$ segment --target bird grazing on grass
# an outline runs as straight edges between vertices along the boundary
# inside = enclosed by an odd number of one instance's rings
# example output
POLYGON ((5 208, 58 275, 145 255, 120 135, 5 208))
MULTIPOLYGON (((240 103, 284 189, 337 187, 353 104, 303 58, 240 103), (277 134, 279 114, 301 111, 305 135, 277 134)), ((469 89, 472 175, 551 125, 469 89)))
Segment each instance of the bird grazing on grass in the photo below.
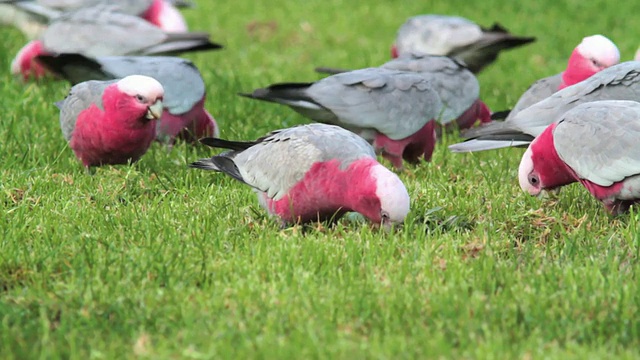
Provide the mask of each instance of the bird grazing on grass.
POLYGON ((418 163, 421 156, 429 162, 435 146, 436 137, 435 128, 435 119, 442 113, 442 102, 434 89, 434 85, 419 74, 378 68, 367 68, 333 75, 312 83, 283 83, 256 90, 249 94, 239 94, 245 97, 288 105, 294 110, 315 121, 337 125, 352 131, 373 143, 374 148, 400 170, 403 166, 403 160, 412 163, 418 163))
MULTIPOLYGON (((511 111, 501 111, 502 118, 515 116, 518 112, 550 96, 556 92, 586 79, 600 71, 619 63, 620 59, 620 54, 616 45, 609 39, 601 35, 592 35, 594 36, 585 37, 581 42, 573 51, 569 59, 565 71, 555 75, 541 79, 532 84, 519 99, 511 111)), ((494 115, 494 119, 499 118, 494 115)))
POLYGON ((522 158, 519 168, 518 177, 521 188, 532 195, 539 195, 542 190, 552 189, 578 181, 613 214, 619 214, 627 211, 631 205, 640 200, 640 119, 640 102, 610 100, 584 103, 566 112, 559 121, 550 125, 532 142, 522 158))
POLYGON ((340 218, 346 212, 355 211, 363 215, 372 222, 388 227, 395 223, 401 223, 409 212, 410 200, 406 188, 398 176, 377 162, 373 148, 363 139, 340 127, 323 124, 310 124, 274 131, 253 142, 241 142, 210 138, 202 139, 203 144, 232 150, 192 163, 191 167, 222 172, 252 187, 257 194, 259 202, 269 213, 278 217, 283 225, 340 218))
POLYGON ((634 61, 629 61, 605 69, 583 81, 568 87, 537 103, 526 108, 504 121, 495 121, 469 130, 463 134, 471 139, 461 143, 450 145, 449 149, 454 152, 471 152, 495 149, 507 147, 528 145, 533 139, 539 135, 551 124, 557 121, 564 113, 580 104, 600 100, 640 100, 640 62, 634 61))
POLYGON ((0 0, 0 24, 12 25, 19 29, 30 39, 37 39, 47 27, 50 22, 65 12, 72 11, 85 7, 108 4, 117 6, 120 11, 129 15, 139 16, 154 25, 168 32, 187 32, 188 28, 185 20, 176 7, 181 6, 191 6, 187 3, 181 3, 173 4, 169 1, 163 0, 57 0, 0 0))
POLYGON ((107 164, 124 164, 137 161, 148 149, 155 137, 156 129, 155 121, 162 116, 164 89, 159 82, 147 76, 133 75, 119 80, 103 81, 88 81, 73 86, 65 99, 56 104, 60 109, 60 122, 62 133, 77 157, 87 169, 107 164))
POLYGON ((218 137, 219 129, 215 120, 204 107, 206 88, 200 72, 191 61, 177 57, 129 56, 101 57, 91 59, 79 54, 61 54, 59 55, 41 55, 36 58, 37 62, 54 74, 68 80, 72 85, 89 80, 107 80, 123 78, 130 75, 143 75, 151 77, 159 81, 163 86, 165 93, 163 101, 164 110, 157 127, 157 139, 162 142, 172 144, 177 137, 191 142, 202 137, 218 137))
MULTIPOLYGON (((477 79, 473 73, 467 69, 465 65, 452 58, 444 56, 413 53, 409 53, 387 62, 379 67, 387 69, 414 72, 421 75, 434 84, 433 88, 438 94, 443 104, 443 109, 438 119, 438 123, 448 128, 455 127, 464 129, 473 126, 478 120, 482 123, 491 121, 490 110, 479 98, 480 94, 480 87, 477 79)), ((320 67, 315 70, 322 73, 335 74, 350 71, 324 67, 320 67)))
POLYGON ((416 52, 434 55, 442 55, 454 57, 464 62, 472 72, 477 73, 496 60, 500 51, 518 47, 535 41, 535 37, 523 37, 510 34, 507 30, 497 23, 492 28, 486 29, 463 17, 429 14, 411 17, 399 28, 395 42, 392 47, 392 57, 398 57, 408 53, 416 52))
POLYGON ((190 51, 200 51, 218 49, 223 46, 211 42, 208 33, 198 32, 169 33, 135 16, 125 14, 119 11, 117 7, 106 5, 98 5, 63 14, 55 19, 45 31, 40 39, 31 41, 21 49, 12 62, 11 67, 12 74, 21 74, 25 79, 30 76, 39 77, 46 73, 42 66, 34 62, 35 56, 68 53, 78 53, 91 58, 103 56, 136 55, 164 55, 175 54, 190 51))

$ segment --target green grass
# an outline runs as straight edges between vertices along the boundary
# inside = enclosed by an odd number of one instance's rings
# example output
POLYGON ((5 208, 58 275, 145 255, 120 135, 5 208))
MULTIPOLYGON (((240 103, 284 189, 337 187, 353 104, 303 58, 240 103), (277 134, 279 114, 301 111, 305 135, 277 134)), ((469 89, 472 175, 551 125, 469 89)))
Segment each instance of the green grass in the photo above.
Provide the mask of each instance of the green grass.
MULTIPOLYGON (((458 139, 451 134, 437 147, 433 161, 401 173, 412 197, 412 210, 403 229, 389 235, 347 218, 330 228, 323 224, 279 230, 278 223, 264 214, 250 189, 224 175, 188 169, 187 163, 213 153, 210 149, 179 144, 170 153, 156 143, 137 165, 104 167, 88 177, 61 136, 54 102, 64 97, 69 87, 64 82, 18 83, 8 74, 9 62, 25 40, 16 30, 1 28, 0 87, 0 348, 4 359, 48 358, 299 358, 563 358, 638 358, 640 345, 639 214, 612 218, 579 184, 566 187, 555 200, 530 198, 517 186, 516 173, 522 149, 511 149, 475 154, 450 154, 445 145, 458 139)), ((386 61, 397 27, 410 15, 432 12, 463 15, 488 26, 496 19, 515 33, 538 36, 538 43, 502 55, 498 62, 479 76, 484 100, 496 111, 511 106, 533 80, 562 71, 571 50, 585 36, 602 32, 618 44, 625 60, 633 57, 640 32, 635 3, 584 0, 516 2, 509 0, 426 2, 321 0, 260 2, 243 0, 202 2, 197 9, 183 12, 194 30, 210 30, 215 40, 227 45, 223 51, 188 56, 198 64, 208 84, 208 109, 217 118, 225 138, 252 139, 270 130, 306 122, 289 108, 246 100, 234 94, 278 81, 311 81, 319 78, 313 66, 365 67, 386 61)))

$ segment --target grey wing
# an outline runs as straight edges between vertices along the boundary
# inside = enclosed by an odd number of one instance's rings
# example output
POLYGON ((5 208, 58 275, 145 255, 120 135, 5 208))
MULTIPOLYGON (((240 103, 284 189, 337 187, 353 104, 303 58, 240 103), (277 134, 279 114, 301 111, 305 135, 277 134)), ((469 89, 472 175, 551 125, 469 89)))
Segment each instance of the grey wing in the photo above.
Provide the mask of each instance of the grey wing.
POLYGON ((343 167, 358 159, 366 157, 375 158, 374 150, 366 141, 353 133, 339 127, 325 124, 310 124, 276 131, 262 139, 259 143, 235 155, 233 160, 241 175, 244 182, 257 189, 266 193, 271 198, 279 200, 297 183, 302 180, 314 163, 336 159, 340 160, 343 167))
POLYGON ((36 2, 43 6, 63 11, 70 11, 79 9, 85 7, 95 6, 96 5, 109 4, 118 6, 119 10, 127 14, 138 16, 148 9, 152 4, 154 0, 37 0, 32 2, 36 2))
POLYGON ((561 159, 576 172, 579 177, 602 186, 609 186, 628 177, 640 174, 640 149, 638 139, 640 139, 640 103, 633 101, 613 101, 609 100, 586 103, 578 106, 566 113, 556 127, 553 134, 556 150, 561 159))
POLYGON ((562 73, 541 79, 533 83, 521 96, 510 112, 507 118, 512 117, 520 111, 548 97, 557 92, 559 87, 562 83, 562 73))
POLYGON ((533 136, 538 136, 547 126, 556 121, 566 112, 580 104, 600 100, 640 100, 640 62, 630 61, 606 69, 577 84, 570 86, 555 93, 551 96, 519 112, 505 123, 510 128, 518 130, 533 136))
POLYGON ((93 104, 102 109, 102 95, 106 87, 115 82, 116 81, 89 81, 78 84, 72 87, 66 98, 60 102, 60 123, 61 129, 66 140, 70 140, 78 117, 80 113, 88 108, 93 104))
POLYGON ((430 120, 438 117, 442 108, 442 103, 431 83, 418 74, 406 72, 395 71, 379 68, 370 68, 334 75, 323 79, 315 83, 306 90, 307 95, 329 112, 335 115, 336 124, 347 128, 363 130, 374 129, 394 140, 403 139, 413 134, 424 126, 430 120))
POLYGON ((442 124, 446 124, 457 119, 461 115, 479 98, 480 90, 479 82, 473 73, 466 68, 463 64, 451 58, 444 56, 411 54, 405 55, 385 63, 382 67, 393 70, 408 71, 419 73, 433 84, 433 89, 438 93, 443 105, 443 109, 439 119, 442 124))
POLYGON ((149 76, 159 81, 165 89, 164 105, 173 115, 181 115, 192 109, 195 104, 204 98, 206 88, 200 72, 194 64, 189 60, 176 57, 167 57, 119 56, 117 57, 102 57, 98 59, 104 70, 118 78, 136 74, 149 76))
POLYGON ((108 5, 98 5, 66 13, 56 18, 42 36, 43 45, 48 51, 56 53, 78 53, 91 57, 118 55, 130 55, 142 53, 145 49, 163 42, 168 37, 163 31, 142 19, 132 15, 128 15, 118 11, 117 7, 108 5))
POLYGON ((476 24, 467 19, 461 17, 438 15, 420 15, 408 19, 400 28, 396 40, 396 45, 399 54, 410 52, 421 52, 436 55, 449 55, 455 48, 463 47, 474 42, 482 36, 482 29, 476 24))

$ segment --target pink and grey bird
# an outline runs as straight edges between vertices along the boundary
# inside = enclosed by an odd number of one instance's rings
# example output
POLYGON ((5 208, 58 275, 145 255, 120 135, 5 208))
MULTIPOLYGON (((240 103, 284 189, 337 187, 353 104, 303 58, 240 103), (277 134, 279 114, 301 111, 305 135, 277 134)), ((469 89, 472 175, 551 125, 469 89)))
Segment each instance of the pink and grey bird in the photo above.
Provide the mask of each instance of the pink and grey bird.
POLYGON ((52 22, 39 40, 31 41, 21 49, 11 65, 12 74, 21 74, 26 78, 31 75, 40 76, 45 73, 44 69, 34 61, 35 56, 68 53, 78 53, 91 58, 104 56, 139 55, 162 55, 175 54, 190 51, 200 51, 218 49, 222 46, 210 41, 209 34, 201 32, 171 33, 162 30, 138 17, 121 13, 116 6, 100 5, 61 14, 52 22))
MULTIPOLYGON (((554 93, 567 87, 575 84, 588 78, 596 73, 619 63, 620 59, 620 54, 616 45, 609 39, 601 35, 592 35, 594 36, 585 37, 581 42, 573 51, 568 61, 566 69, 562 72, 553 76, 547 77, 540 80, 531 85, 519 99, 515 106, 509 112, 507 118, 512 117, 520 111, 550 96, 554 93)), ((506 110, 500 113, 506 113, 506 110)))
POLYGON ((524 37, 512 35, 504 28, 497 23, 491 28, 485 29, 464 17, 430 14, 411 17, 399 28, 395 42, 392 48, 392 58, 412 53, 424 53, 434 55, 442 55, 454 57, 464 62, 472 72, 478 73, 485 67, 496 60, 500 51, 518 47, 535 41, 535 37, 524 37))
POLYGON ((578 181, 613 214, 619 214, 627 211, 629 207, 640 200, 640 112, 640 103, 633 101, 608 100, 584 103, 568 111, 555 123, 546 128, 531 144, 523 156, 519 168, 518 177, 521 188, 532 195, 539 195, 542 190, 549 190, 578 181))
POLYGON ((159 82, 147 76, 133 75, 119 80, 103 81, 89 81, 74 85, 65 99, 56 104, 60 109, 60 122, 62 133, 77 157, 86 168, 110 164, 123 164, 136 161, 143 156, 155 138, 156 130, 155 121, 162 115, 164 90, 159 82))
MULTIPOLYGON (((454 126, 464 129, 473 126, 479 119, 481 123, 491 121, 489 108, 480 100, 480 87, 476 76, 462 64, 453 58, 444 56, 410 53, 389 61, 379 67, 392 70, 415 72, 419 74, 429 81, 433 83, 433 88, 438 94, 443 104, 442 112, 438 119, 438 123, 449 128, 454 126)), ((321 67, 315 70, 319 72, 335 74, 350 71, 346 70, 321 67)))
POLYGON ((48 24, 63 13, 97 5, 116 5, 121 12, 143 18, 152 24, 168 32, 185 32, 189 30, 183 17, 176 7, 181 6, 189 6, 188 2, 173 4, 169 1, 163 0, 0 0, 0 24, 12 25, 19 29, 30 39, 37 39, 44 31, 48 24))
POLYGON ((559 119, 564 113, 580 104, 600 100, 640 100, 640 62, 628 61, 605 69, 583 81, 559 91, 545 99, 520 111, 513 116, 504 121, 495 121, 479 127, 468 130, 464 135, 471 138, 467 141, 448 146, 452 152, 471 152, 495 149, 507 147, 528 145, 533 139, 539 135, 551 124, 559 119))
POLYGON ((410 200, 407 190, 398 176, 377 162, 373 148, 363 139, 352 133, 337 126, 322 124, 310 124, 275 131, 255 141, 249 142, 228 141, 214 138, 206 138, 201 140, 205 145, 232 150, 192 163, 191 167, 222 172, 252 187, 257 194, 259 203, 271 214, 278 217, 283 225, 340 218, 346 212, 354 211, 362 214, 372 222, 386 226, 403 222, 410 209, 410 200))
POLYGON ((239 94, 247 97, 287 105, 304 116, 315 121, 337 125, 352 131, 373 143, 374 148, 398 168, 403 168, 403 160, 413 163, 418 162, 421 156, 426 160, 430 160, 436 142, 435 121, 442 111, 442 102, 434 88, 434 85, 419 74, 379 68, 369 68, 332 75, 313 83, 283 83, 256 90, 249 94, 239 94))
POLYGON ((61 54, 56 56, 42 55, 35 60, 55 75, 67 79, 72 85, 89 80, 107 80, 123 78, 130 75, 142 75, 151 77, 159 81, 164 89, 164 110, 157 127, 157 140, 167 143, 172 143, 176 137, 191 141, 204 137, 218 137, 219 129, 215 120, 204 107, 206 92, 206 87, 200 72, 190 60, 174 57, 162 57, 124 56, 88 58, 79 54, 61 54))

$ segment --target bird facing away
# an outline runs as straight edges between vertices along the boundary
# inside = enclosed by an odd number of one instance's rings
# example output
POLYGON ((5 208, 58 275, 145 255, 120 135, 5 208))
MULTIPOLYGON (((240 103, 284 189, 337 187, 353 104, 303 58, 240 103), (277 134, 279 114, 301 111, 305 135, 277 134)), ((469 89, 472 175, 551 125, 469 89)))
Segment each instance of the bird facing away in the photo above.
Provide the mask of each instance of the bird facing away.
POLYGON ((115 6, 107 5, 97 5, 62 14, 53 21, 45 31, 40 39, 31 41, 20 50, 12 62, 11 67, 12 74, 20 74, 25 78, 32 76, 36 77, 45 73, 41 66, 35 62, 35 56, 47 54, 78 53, 91 58, 104 56, 139 55, 164 55, 175 54, 190 51, 200 51, 218 49, 223 46, 211 42, 208 33, 198 32, 169 33, 136 16, 124 14, 115 6))
POLYGON ((615 65, 603 70, 583 81, 559 91, 547 98, 522 110, 505 121, 495 121, 468 131, 464 136, 472 136, 469 140, 456 144, 450 145, 449 149, 454 152, 471 152, 495 149, 507 147, 527 145, 551 124, 559 120, 564 113, 580 104, 600 100, 640 100, 640 62, 630 61, 615 65))
POLYGON ((148 149, 155 137, 156 120, 160 118, 163 109, 162 100, 165 91, 159 82, 147 76, 133 75, 119 80, 103 81, 88 81, 73 86, 65 99, 56 104, 60 109, 60 122, 62 133, 77 157, 86 168, 108 164, 124 164, 137 161, 148 149))
POLYGON ((359 212, 372 222, 388 227, 395 223, 401 223, 409 212, 410 200, 407 190, 398 176, 377 162, 372 148, 365 140, 350 132, 337 126, 316 123, 274 131, 253 142, 240 142, 211 138, 201 139, 204 144, 214 147, 232 149, 218 155, 192 163, 191 167, 222 172, 252 187, 257 194, 259 202, 270 214, 279 218, 283 226, 320 220, 337 219, 350 210, 359 212))
POLYGON ((176 6, 184 6, 189 4, 173 4, 169 1, 163 0, 0 0, 0 24, 13 25, 24 33, 28 39, 37 39, 47 27, 50 22, 65 12, 77 10, 84 7, 99 5, 116 5, 121 12, 130 15, 138 16, 167 32, 187 32, 188 28, 185 20, 176 6))
POLYGON ((524 37, 512 35, 504 28, 496 23, 492 28, 486 29, 463 17, 429 14, 411 17, 399 28, 396 39, 391 51, 394 58, 404 54, 414 52, 455 57, 466 64, 472 72, 477 73, 496 60, 501 51, 521 46, 535 41, 535 37, 524 37))
MULTIPOLYGON (((474 125, 478 120, 482 123, 491 121, 490 110, 479 98, 480 94, 479 82, 473 73, 467 69, 465 65, 455 59, 445 56, 412 53, 408 53, 389 61, 379 67, 392 70, 415 72, 421 75, 434 84, 433 88, 438 94, 443 104, 443 109, 438 119, 439 124, 448 128, 455 127, 465 129, 474 125)), ((335 74, 351 71, 349 70, 321 67, 317 67, 316 72, 335 74)))
POLYGON ((200 72, 194 64, 189 60, 176 57, 134 56, 99 57, 95 59, 91 59, 79 54, 61 54, 56 56, 46 55, 41 55, 36 58, 37 62, 54 74, 68 80, 72 85, 89 80, 109 80, 123 78, 130 75, 143 75, 151 77, 157 80, 162 84, 165 93, 163 101, 164 108, 162 116, 157 126, 157 140, 171 145, 177 137, 189 141, 194 141, 202 137, 216 137, 219 133, 219 128, 213 117, 204 107, 206 92, 206 87, 200 72))
POLYGON ((421 156, 429 162, 434 149, 436 140, 435 121, 442 112, 442 102, 434 89, 434 85, 419 74, 379 68, 367 68, 333 75, 312 83, 283 83, 256 90, 249 94, 239 94, 245 97, 287 105, 304 116, 315 121, 337 125, 352 131, 373 143, 375 150, 391 161, 395 167, 401 169, 404 160, 411 163, 418 163, 421 156))
POLYGON ((640 200, 640 144, 637 140, 640 136, 640 103, 633 101, 608 100, 584 103, 566 112, 559 121, 550 125, 532 142, 522 158, 519 168, 518 177, 521 188, 532 195, 539 195, 542 190, 554 189, 578 181, 613 214, 619 214, 627 211, 631 205, 640 200))

